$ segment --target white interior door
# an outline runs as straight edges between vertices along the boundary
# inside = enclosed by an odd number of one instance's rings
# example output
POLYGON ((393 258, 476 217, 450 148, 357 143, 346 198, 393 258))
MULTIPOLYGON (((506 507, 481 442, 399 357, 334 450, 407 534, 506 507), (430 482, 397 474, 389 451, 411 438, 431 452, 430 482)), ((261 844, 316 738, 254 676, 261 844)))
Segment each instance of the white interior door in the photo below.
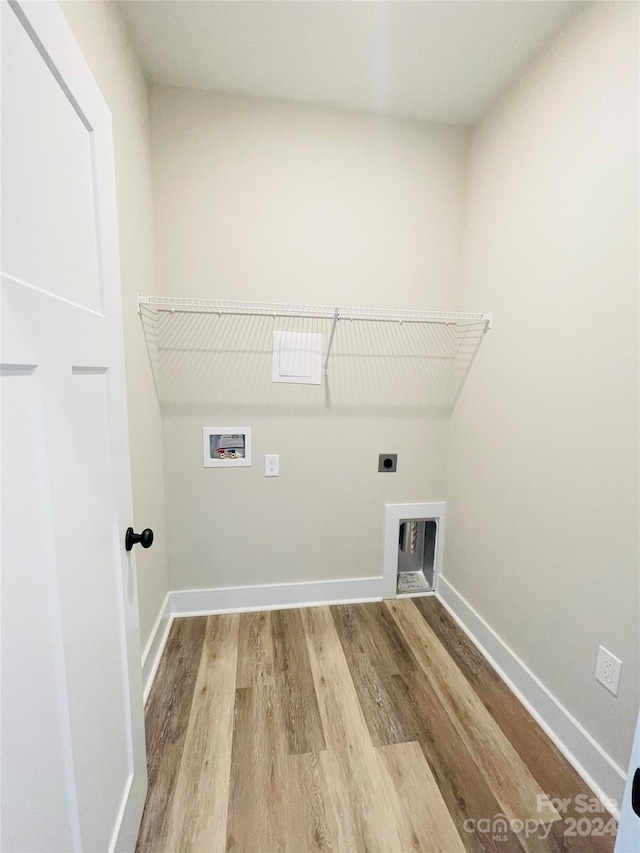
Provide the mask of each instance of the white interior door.
POLYGON ((615 847, 615 853, 636 853, 640 848, 640 714, 639 712, 636 728, 623 800, 621 807, 621 811, 615 847))
POLYGON ((2 851, 78 851, 133 850, 146 793, 146 769, 135 564, 122 542, 132 515, 124 371, 114 170, 110 113, 56 2, 2 2, 2 329, 0 382, 2 410, 2 851))

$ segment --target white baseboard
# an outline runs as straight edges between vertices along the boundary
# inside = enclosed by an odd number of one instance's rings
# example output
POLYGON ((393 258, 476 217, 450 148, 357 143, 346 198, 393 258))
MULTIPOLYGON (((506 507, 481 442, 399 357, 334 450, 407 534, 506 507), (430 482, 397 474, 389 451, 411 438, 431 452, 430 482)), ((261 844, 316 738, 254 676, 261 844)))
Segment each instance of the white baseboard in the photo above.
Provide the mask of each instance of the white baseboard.
POLYGON ((441 574, 438 585, 437 597, 498 674, 530 713, 576 771, 615 817, 619 817, 618 809, 611 802, 622 803, 626 774, 529 668, 506 644, 489 625, 441 574))
POLYGON ((172 621, 171 606, 171 593, 168 592, 162 604, 146 646, 142 655, 142 672, 143 694, 144 703, 146 703, 161 658, 172 621))
POLYGON ((144 699, 146 703, 173 620, 180 617, 316 606, 379 601, 383 598, 383 576, 280 584, 171 591, 167 594, 142 657, 144 699))
POLYGON ((171 593, 171 611, 174 616, 203 615, 326 605, 382 600, 383 577, 379 576, 364 578, 235 587, 175 591, 171 593))

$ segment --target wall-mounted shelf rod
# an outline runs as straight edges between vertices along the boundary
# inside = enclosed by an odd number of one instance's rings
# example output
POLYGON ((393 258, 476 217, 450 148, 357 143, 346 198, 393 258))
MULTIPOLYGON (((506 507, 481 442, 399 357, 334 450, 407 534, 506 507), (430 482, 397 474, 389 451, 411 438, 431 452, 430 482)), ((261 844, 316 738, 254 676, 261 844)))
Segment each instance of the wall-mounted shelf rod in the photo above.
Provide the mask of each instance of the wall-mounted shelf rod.
POLYGON ((281 303, 255 302, 152 296, 143 296, 138 293, 137 302, 138 313, 143 305, 152 310, 163 312, 233 314, 239 315, 285 317, 300 317, 332 320, 331 341, 335 333, 338 320, 350 320, 376 322, 421 323, 442 323, 452 325, 484 324, 486 329, 491 329, 492 313, 447 312, 400 309, 386 309, 351 307, 338 307, 281 303))

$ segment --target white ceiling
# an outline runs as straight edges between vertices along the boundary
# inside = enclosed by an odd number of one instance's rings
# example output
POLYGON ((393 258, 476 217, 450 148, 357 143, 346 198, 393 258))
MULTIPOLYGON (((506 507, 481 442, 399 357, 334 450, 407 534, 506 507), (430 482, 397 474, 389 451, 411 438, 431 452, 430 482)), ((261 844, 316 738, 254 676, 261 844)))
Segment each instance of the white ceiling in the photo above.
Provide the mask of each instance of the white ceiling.
POLYGON ((425 0, 421 2, 362 2, 333 0, 226 2, 218 0, 123 0, 122 5, 129 30, 146 73, 152 80, 171 85, 267 97, 423 118, 446 123, 474 123, 545 42, 582 3, 565 0, 425 0))

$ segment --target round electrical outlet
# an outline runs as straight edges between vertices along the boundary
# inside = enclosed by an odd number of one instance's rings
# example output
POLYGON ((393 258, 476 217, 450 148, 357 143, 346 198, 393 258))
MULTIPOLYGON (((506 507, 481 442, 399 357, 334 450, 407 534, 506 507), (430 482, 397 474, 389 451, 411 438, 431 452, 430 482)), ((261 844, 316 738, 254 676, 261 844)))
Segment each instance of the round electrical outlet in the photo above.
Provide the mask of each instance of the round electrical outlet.
POLYGON ((393 453, 389 453, 387 454, 380 454, 379 457, 378 472, 387 473, 391 473, 397 471, 397 454, 393 453))

